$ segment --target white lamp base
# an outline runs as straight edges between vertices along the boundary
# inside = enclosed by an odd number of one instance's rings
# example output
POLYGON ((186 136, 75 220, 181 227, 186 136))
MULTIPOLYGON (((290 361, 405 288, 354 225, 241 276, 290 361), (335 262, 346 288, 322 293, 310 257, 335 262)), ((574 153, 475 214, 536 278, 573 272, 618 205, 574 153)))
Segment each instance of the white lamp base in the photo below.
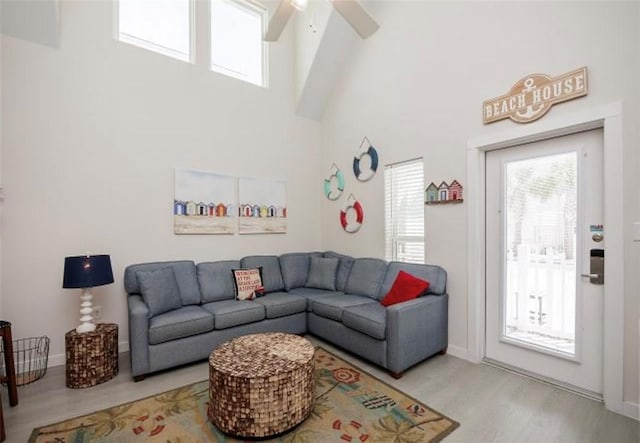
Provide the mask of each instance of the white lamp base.
POLYGON ((83 333, 95 331, 96 327, 94 320, 92 316, 93 310, 93 306, 92 302, 93 296, 90 292, 89 288, 85 288, 81 297, 82 302, 80 312, 81 316, 80 319, 81 323, 76 329, 76 333, 83 333))

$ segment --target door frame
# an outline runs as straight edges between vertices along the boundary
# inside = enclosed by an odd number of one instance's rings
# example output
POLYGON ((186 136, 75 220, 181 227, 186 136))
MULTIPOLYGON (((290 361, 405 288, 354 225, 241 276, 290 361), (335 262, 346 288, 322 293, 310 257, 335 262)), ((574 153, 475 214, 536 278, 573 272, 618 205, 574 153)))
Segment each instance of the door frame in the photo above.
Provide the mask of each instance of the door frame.
POLYGON ((480 362, 485 355, 485 273, 475 271, 485 269, 485 174, 486 152, 572 134, 603 127, 603 176, 604 222, 607 238, 607 257, 605 263, 603 338, 603 396, 606 409, 623 414, 624 269, 623 252, 623 175, 623 147, 622 102, 615 102, 552 118, 548 118, 531 124, 467 139, 467 178, 469 185, 465 198, 468 202, 468 261, 467 265, 468 305, 467 344, 468 356, 471 361, 480 362))

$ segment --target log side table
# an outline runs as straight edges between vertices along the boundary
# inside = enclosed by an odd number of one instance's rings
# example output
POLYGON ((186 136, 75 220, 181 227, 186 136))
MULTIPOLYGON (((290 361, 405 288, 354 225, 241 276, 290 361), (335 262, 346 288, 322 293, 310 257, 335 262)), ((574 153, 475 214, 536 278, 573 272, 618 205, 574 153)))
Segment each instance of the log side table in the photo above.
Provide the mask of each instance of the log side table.
POLYGON ((227 434, 238 437, 266 437, 280 434, 294 427, 306 419, 312 411, 315 399, 314 358, 315 349, 309 341, 296 335, 281 333, 266 333, 242 336, 221 345, 212 352, 209 359, 210 379, 208 418, 218 429, 227 434))
POLYGON ((66 359, 66 386, 74 389, 90 387, 107 381, 114 377, 118 374, 118 324, 96 324, 96 331, 81 333, 77 333, 75 329, 66 333, 65 337, 66 359))

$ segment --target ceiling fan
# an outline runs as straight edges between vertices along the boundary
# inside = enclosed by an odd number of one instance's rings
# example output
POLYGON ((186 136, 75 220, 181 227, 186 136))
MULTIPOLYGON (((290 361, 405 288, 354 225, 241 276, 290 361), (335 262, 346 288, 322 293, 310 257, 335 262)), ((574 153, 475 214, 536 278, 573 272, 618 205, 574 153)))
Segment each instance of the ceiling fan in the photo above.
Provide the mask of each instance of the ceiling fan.
MULTIPOLYGON (((362 39, 366 39, 380 27, 364 9, 357 0, 329 0, 333 7, 353 28, 358 33, 362 39)), ((274 14, 269 23, 267 32, 264 37, 265 41, 273 42, 278 40, 287 23, 293 14, 295 10, 304 11, 308 0, 281 0, 274 14)))

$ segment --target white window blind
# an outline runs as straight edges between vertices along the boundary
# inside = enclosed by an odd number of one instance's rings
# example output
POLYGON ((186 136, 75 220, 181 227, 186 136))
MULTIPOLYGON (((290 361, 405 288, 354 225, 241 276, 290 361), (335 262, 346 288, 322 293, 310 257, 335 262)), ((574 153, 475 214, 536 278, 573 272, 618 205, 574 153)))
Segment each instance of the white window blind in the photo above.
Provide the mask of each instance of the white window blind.
POLYGON ((424 226, 424 210, 423 191, 424 187, 423 170, 423 162, 422 158, 385 166, 385 255, 387 260, 415 263, 425 263, 424 226))
POLYGON ((188 62, 191 62, 192 8, 192 0, 118 0, 118 40, 188 62))

